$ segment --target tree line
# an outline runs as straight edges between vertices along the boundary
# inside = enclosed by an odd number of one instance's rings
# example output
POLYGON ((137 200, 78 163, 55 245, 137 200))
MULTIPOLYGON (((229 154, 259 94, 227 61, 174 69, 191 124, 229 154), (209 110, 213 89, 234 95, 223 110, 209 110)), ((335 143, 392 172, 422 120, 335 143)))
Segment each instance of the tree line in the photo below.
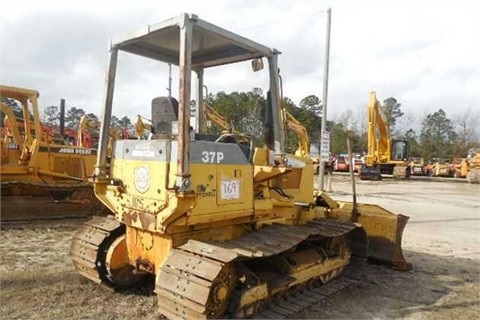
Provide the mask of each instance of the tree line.
MULTIPOLYGON (((88 113, 82 108, 71 107, 65 111, 65 126, 70 128, 77 129, 79 125, 80 119, 85 115, 93 122, 99 122, 99 119, 97 115, 93 113, 88 113)), ((58 106, 49 106, 44 109, 44 113, 43 120, 44 124, 51 126, 58 126, 60 121, 60 115, 58 106)), ((119 117, 112 115, 111 120, 111 126, 118 128, 131 129, 132 127, 132 121, 129 117, 125 116, 119 117)))
MULTIPOLYGON (((465 157, 469 149, 480 147, 480 140, 478 136, 478 114, 465 113, 452 120, 442 108, 425 116, 421 122, 421 128, 419 132, 411 127, 402 130, 396 128, 399 120, 404 116, 401 104, 394 97, 390 97, 381 102, 381 108, 390 127, 390 131, 393 138, 407 140, 410 150, 410 155, 422 157, 426 159, 441 158, 465 157)), ((265 121, 266 99, 263 91, 259 88, 254 88, 249 92, 227 92, 210 93, 205 99, 206 103, 226 118, 232 129, 252 135, 255 139, 256 145, 263 145, 263 128, 265 121)), ((366 119, 359 118, 351 110, 347 110, 334 120, 327 120, 327 129, 330 133, 332 154, 338 154, 345 153, 347 149, 346 140, 349 139, 354 153, 366 153, 367 147, 366 119)), ((308 95, 300 101, 298 106, 288 97, 282 97, 282 106, 298 120, 307 130, 312 144, 318 144, 320 139, 322 107, 321 101, 316 95, 308 95)), ((81 108, 71 107, 65 113, 65 125, 70 128, 77 129, 81 117, 86 114, 92 121, 99 121, 98 116, 92 113, 87 113, 81 108)), ((44 109, 43 122, 47 125, 54 126, 59 124, 59 106, 49 106, 44 109)), ((117 117, 112 115, 111 126, 126 129, 132 131, 132 119, 126 116, 117 117)), ((298 138, 294 132, 286 132, 286 152, 293 153, 298 145, 298 138)), ((21 117, 21 108, 13 101, 4 101, 9 106, 21 117)), ((211 126, 207 128, 207 133, 219 133, 217 128, 211 126)), ((368 111, 365 105, 364 114, 368 111)))
MULTIPOLYGON (((399 121, 404 115, 401 105, 394 97, 389 97, 380 104, 386 121, 389 125, 392 138, 406 140, 410 149, 410 155, 427 159, 436 158, 442 158, 465 157, 469 149, 480 147, 480 140, 476 131, 477 118, 467 112, 457 117, 456 121, 450 119, 442 108, 425 116, 421 122, 420 133, 411 127, 403 131, 396 128, 399 121)), ((259 145, 263 141, 262 130, 265 119, 265 108, 266 102, 262 90, 255 87, 251 92, 234 92, 230 93, 220 92, 208 96, 207 103, 225 117, 232 125, 235 130, 252 134, 259 145)), ((349 138, 353 152, 362 153, 367 151, 367 132, 363 129, 367 124, 367 119, 359 119, 351 110, 347 110, 335 120, 327 120, 327 129, 330 133, 332 155, 346 153, 347 147, 347 138, 349 138)), ((283 107, 295 117, 307 129, 311 143, 318 144, 320 139, 322 107, 321 101, 316 95, 308 95, 300 101, 298 107, 288 96, 282 99, 283 107)), ((294 132, 286 132, 286 151, 293 153, 298 145, 298 138, 294 132)), ((366 104, 363 113, 367 113, 366 104)))

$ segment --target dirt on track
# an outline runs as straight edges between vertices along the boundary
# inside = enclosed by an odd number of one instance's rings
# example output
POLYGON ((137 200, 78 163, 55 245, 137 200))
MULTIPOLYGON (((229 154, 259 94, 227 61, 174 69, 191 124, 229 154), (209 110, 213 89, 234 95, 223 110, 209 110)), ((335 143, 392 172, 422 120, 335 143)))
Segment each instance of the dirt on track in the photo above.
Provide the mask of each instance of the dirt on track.
MULTIPOLYGON (((362 281, 323 302, 297 314, 294 318, 337 319, 378 319, 393 318, 416 319, 477 319, 480 312, 480 186, 463 183, 416 181, 397 182, 393 181, 371 182, 357 180, 358 200, 363 203, 376 203, 394 212, 411 216, 404 233, 403 246, 405 258, 413 264, 413 270, 406 272, 395 271, 381 266, 369 264, 362 281)), ((29 224, 3 228, 0 233, 0 319, 158 319, 155 294, 151 283, 146 283, 143 287, 117 292, 95 284, 76 274, 68 254, 72 235, 82 221, 29 224)), ((351 188, 347 177, 334 176, 331 195, 338 200, 351 201, 351 188)))

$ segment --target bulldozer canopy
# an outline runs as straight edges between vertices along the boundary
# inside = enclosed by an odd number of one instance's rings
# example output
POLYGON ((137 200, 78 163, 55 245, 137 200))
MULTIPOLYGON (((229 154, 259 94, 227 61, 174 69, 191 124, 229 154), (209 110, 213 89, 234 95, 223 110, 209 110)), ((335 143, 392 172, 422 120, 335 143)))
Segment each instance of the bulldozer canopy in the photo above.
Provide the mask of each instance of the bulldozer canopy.
POLYGON ((179 65, 180 35, 179 29, 187 23, 191 23, 193 27, 192 38, 192 68, 197 69, 243 61, 263 57, 269 57, 280 52, 247 39, 214 25, 200 19, 196 15, 188 14, 182 14, 178 16, 164 21, 160 23, 148 26, 138 31, 132 36, 121 38, 114 41, 112 46, 121 50, 168 63, 179 65))

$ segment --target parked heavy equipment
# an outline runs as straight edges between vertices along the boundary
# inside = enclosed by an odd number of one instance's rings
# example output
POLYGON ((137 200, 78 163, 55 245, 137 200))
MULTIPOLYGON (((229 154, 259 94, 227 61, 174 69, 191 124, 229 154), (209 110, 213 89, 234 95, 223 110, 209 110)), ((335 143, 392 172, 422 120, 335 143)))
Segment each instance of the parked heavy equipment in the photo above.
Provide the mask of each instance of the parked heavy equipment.
POLYGON ((358 155, 354 155, 353 162, 354 165, 353 170, 355 172, 360 172, 363 162, 363 157, 361 155, 357 154, 358 155))
MULTIPOLYGON (((0 111, 3 117, 2 132, 2 139, 5 141, 18 141, 18 143, 23 143, 24 132, 26 126, 24 122, 23 118, 17 118, 14 113, 14 112, 10 107, 3 103, 0 106, 0 111)), ((41 130, 41 140, 45 142, 52 142, 54 137, 53 133, 50 127, 47 126, 40 122, 41 130)), ((29 124, 30 128, 34 128, 34 123, 30 119, 29 124)))
POLYGON ((410 160, 410 175, 420 176, 424 176, 426 175, 425 166, 426 165, 424 159, 421 157, 411 157, 410 160))
MULTIPOLYGON (((307 129, 290 113, 283 107, 283 118, 284 124, 287 130, 293 131, 297 136, 298 142, 298 146, 295 151, 294 155, 301 157, 311 159, 314 171, 314 175, 318 175, 320 171, 320 156, 310 155, 310 141, 307 129)), ((326 172, 330 170, 331 165, 330 161, 325 164, 328 169, 326 172)))
POLYGON ((76 146, 81 147, 89 148, 98 147, 98 131, 100 128, 100 124, 98 120, 90 119, 85 113, 80 119, 78 128, 77 133, 76 142, 76 146))
POLYGON ((333 170, 335 171, 348 172, 350 169, 350 160, 348 156, 348 155, 344 156, 338 156, 334 159, 333 170))
POLYGON ((453 158, 451 166, 452 164, 453 176, 455 178, 466 178, 468 173, 468 159, 466 158, 453 158))
POLYGON ((309 150, 310 146, 310 142, 307 129, 290 113, 287 110, 283 109, 284 114, 283 119, 284 119, 286 128, 296 133, 298 140, 298 146, 294 154, 301 157, 309 157, 310 153, 309 150))
POLYGON ((376 97, 376 92, 371 92, 369 96, 368 111, 368 129, 367 133, 368 147, 367 153, 364 157, 364 162, 359 175, 362 180, 382 180, 382 174, 394 175, 392 176, 397 179, 405 179, 410 177, 410 166, 407 160, 408 156, 408 146, 406 141, 391 139, 390 134, 389 125, 384 116, 379 102, 376 97))
POLYGON ((434 162, 428 174, 432 177, 453 177, 455 169, 451 162, 447 159, 443 158, 435 158, 434 162))
POLYGON ((427 160, 424 169, 425 167, 425 175, 430 176, 431 176, 431 172, 434 164, 437 162, 437 158, 432 158, 428 160, 427 160))
POLYGON ((480 183, 480 149, 470 149, 468 153, 467 160, 468 166, 467 181, 470 183, 480 183))
POLYGON ((232 132, 233 130, 232 126, 230 125, 224 116, 223 116, 217 111, 212 107, 205 103, 203 107, 203 119, 208 120, 203 122, 203 132, 207 131, 206 130, 206 127, 207 121, 211 121, 216 126, 223 132, 225 133, 232 132))
POLYGON ((134 126, 135 131, 135 135, 139 140, 144 139, 144 140, 149 139, 151 134, 153 133, 152 131, 152 127, 151 120, 148 119, 140 115, 137 115, 136 120, 134 126))
MULTIPOLYGON (((80 120, 75 140, 75 144, 77 147, 88 148, 98 148, 99 131, 101 125, 99 121, 94 119, 90 119, 87 115, 83 115, 80 120)), ((111 126, 109 130, 108 150, 109 156, 112 152, 113 148, 113 141, 122 138, 127 139, 128 135, 124 129, 112 126, 111 126)))
POLYGON ((102 124, 110 123, 118 52, 123 51, 179 66, 179 81, 178 100, 168 97, 155 98, 152 107, 152 124, 156 129, 150 140, 116 140, 112 157, 107 157, 108 127, 102 126, 94 182, 96 195, 115 215, 111 217, 96 217, 86 223, 75 233, 71 248, 71 257, 78 272, 92 281, 114 287, 129 287, 148 274, 155 274, 155 289, 160 313, 171 319, 194 319, 263 316, 258 312, 269 312, 269 317, 288 316, 289 308, 275 308, 274 302, 294 291, 298 292, 300 305, 308 305, 307 298, 301 296, 313 290, 329 294, 345 284, 339 276, 358 276, 367 258, 404 270, 411 268, 403 257, 401 247, 402 232, 409 217, 394 214, 378 206, 335 201, 323 193, 313 191, 313 167, 310 159, 285 153, 278 67, 279 52, 188 14, 183 14, 139 31, 112 44, 110 55, 102 124), (216 141, 199 140, 190 128, 191 75, 194 70, 198 81, 196 101, 201 106, 204 72, 206 68, 253 60, 256 67, 268 60, 268 72, 258 77, 269 79, 264 130, 265 146, 257 148, 246 144, 233 133, 222 134, 216 141))
POLYGON ((100 214, 107 210, 94 195, 92 184, 87 181, 93 172, 96 156, 96 149, 82 148, 56 143, 46 133, 40 121, 38 102, 39 93, 34 90, 1 85, 0 90, 0 96, 5 99, 11 99, 19 103, 23 112, 23 119, 18 120, 9 110, 10 109, 5 103, 1 102, 1 112, 6 115, 8 123, 2 139, 1 180, 1 222, 8 222, 60 218, 85 217, 95 214, 100 214))

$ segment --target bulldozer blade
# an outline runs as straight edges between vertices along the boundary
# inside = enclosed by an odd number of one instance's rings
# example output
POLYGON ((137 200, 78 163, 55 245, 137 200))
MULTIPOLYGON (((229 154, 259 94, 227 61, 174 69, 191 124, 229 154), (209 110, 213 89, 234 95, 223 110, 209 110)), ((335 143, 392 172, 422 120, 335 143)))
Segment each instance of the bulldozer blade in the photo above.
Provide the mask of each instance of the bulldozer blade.
POLYGON ((403 231, 410 217, 400 214, 395 214, 379 206, 370 204, 359 204, 356 222, 361 223, 367 234, 369 242, 369 248, 368 257, 370 261, 386 264, 400 270, 410 270, 413 266, 404 258, 401 246, 403 231))
POLYGON ((401 244, 404 229, 410 217, 400 214, 395 214, 380 206, 372 204, 357 204, 356 211, 352 202, 336 201, 323 193, 319 196, 323 199, 319 202, 328 207, 325 217, 334 219, 345 220, 360 223, 368 238, 368 261, 381 263, 400 270, 410 270, 413 266, 405 260, 403 254, 401 244))

